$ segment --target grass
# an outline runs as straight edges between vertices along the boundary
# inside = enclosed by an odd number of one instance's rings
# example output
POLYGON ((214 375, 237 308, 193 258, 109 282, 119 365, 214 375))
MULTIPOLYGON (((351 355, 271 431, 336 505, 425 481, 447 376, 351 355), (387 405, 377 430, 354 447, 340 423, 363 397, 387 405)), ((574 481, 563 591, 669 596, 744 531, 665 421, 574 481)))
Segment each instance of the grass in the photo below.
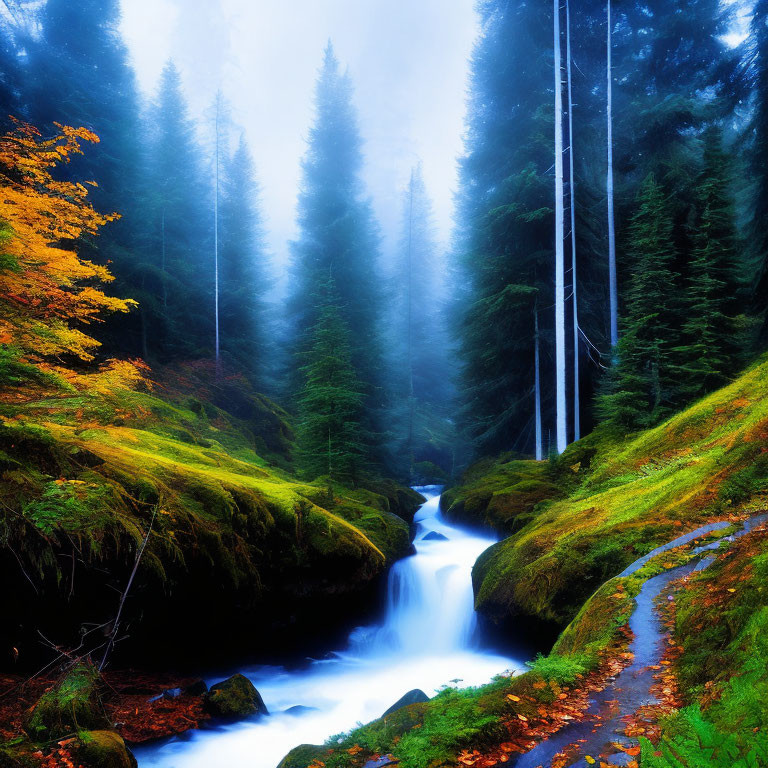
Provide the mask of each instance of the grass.
POLYGON ((740 503, 766 483, 765 458, 761 450, 768 433, 768 362, 759 363, 731 385, 706 398, 659 427, 622 441, 620 436, 598 432, 569 448, 557 463, 557 472, 579 482, 567 497, 538 507, 536 515, 519 531, 487 552, 476 566, 477 608, 499 621, 517 615, 534 617, 563 628, 577 613, 586 600, 603 582, 655 547, 709 519, 726 518, 738 510, 740 503))

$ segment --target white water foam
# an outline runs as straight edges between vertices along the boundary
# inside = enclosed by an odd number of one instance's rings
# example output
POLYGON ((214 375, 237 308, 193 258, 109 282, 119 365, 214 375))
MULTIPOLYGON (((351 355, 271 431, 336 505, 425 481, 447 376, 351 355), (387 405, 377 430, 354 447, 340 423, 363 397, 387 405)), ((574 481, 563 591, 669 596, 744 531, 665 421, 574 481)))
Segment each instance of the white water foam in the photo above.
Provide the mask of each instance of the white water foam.
POLYGON ((416 554, 396 563, 390 571, 386 614, 382 625, 355 629, 350 636, 347 648, 297 671, 274 667, 260 667, 241 670, 253 681, 271 713, 269 717, 191 733, 165 743, 135 750, 141 768, 230 768, 236 764, 257 768, 274 768, 288 751, 302 743, 322 744, 332 736, 377 718, 410 689, 421 688, 430 696, 446 685, 466 686, 487 683, 495 674, 523 668, 522 662, 483 651, 478 641, 470 572, 476 559, 495 540, 450 526, 439 516, 439 487, 417 488, 428 500, 417 513, 416 554), (292 707, 303 708, 293 713, 285 712, 292 707))

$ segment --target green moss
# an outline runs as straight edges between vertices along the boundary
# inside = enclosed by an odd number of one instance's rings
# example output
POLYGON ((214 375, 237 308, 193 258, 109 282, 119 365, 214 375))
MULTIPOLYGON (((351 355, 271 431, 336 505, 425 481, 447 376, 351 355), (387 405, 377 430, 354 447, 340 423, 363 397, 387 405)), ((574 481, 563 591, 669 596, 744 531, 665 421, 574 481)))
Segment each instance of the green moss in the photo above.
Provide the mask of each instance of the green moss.
POLYGON ((39 760, 33 755, 37 750, 36 746, 24 739, 16 739, 10 742, 0 744, 0 768, 39 768, 39 760))
POLYGON ((243 718, 258 714, 266 714, 267 710, 260 695, 248 678, 238 673, 227 679, 212 686, 204 696, 205 709, 214 716, 228 718, 243 718))
MULTIPOLYGON (((527 615, 563 627, 574 618, 588 597, 606 580, 655 547, 696 526, 735 510, 764 486, 763 436, 768 425, 768 362, 759 363, 731 385, 706 398, 664 424, 623 442, 618 435, 601 430, 568 449, 551 470, 556 478, 567 478, 568 496, 539 506, 525 527, 484 554, 475 568, 476 606, 498 622, 514 615, 527 615)), ((499 482, 495 470, 488 481, 493 489, 499 482)), ((484 486, 482 476, 471 478, 476 487, 484 486)))
POLYGON ((77 758, 84 768, 137 768, 137 762, 120 735, 113 731, 103 730, 96 730, 92 731, 85 731, 78 734, 77 758))
POLYGON ((521 528, 534 517, 541 502, 561 496, 562 492, 555 482, 548 465, 540 462, 528 461, 503 456, 495 461, 486 458, 469 468, 462 479, 461 485, 447 490, 443 495, 441 502, 445 516, 450 520, 466 525, 487 527, 504 534, 509 534, 521 528))
POLYGON ((109 723, 102 706, 98 691, 99 679, 98 673, 91 665, 79 665, 71 670, 65 678, 44 694, 37 703, 24 724, 25 730, 33 740, 43 741, 70 736, 82 729, 95 730, 109 727, 109 723))
POLYGON ((276 768, 307 768, 317 759, 326 752, 326 748, 323 746, 305 744, 294 748, 280 763, 276 768))

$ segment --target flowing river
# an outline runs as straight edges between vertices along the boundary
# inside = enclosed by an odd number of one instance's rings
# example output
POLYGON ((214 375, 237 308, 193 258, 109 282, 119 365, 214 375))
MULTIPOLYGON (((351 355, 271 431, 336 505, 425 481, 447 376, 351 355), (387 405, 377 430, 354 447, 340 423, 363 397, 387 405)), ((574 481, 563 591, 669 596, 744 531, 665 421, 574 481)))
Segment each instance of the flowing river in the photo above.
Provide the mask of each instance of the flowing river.
POLYGON ((523 662, 484 649, 478 636, 470 573, 475 560, 495 540, 448 525, 439 514, 439 487, 417 488, 428 500, 416 514, 415 554, 396 563, 390 571, 385 617, 380 625, 358 628, 351 633, 346 648, 295 670, 276 666, 243 668, 262 696, 271 715, 258 719, 192 732, 173 740, 134 750, 141 768, 228 768, 242 764, 253 768, 274 768, 293 747, 305 743, 321 744, 330 737, 377 718, 409 690, 420 688, 430 697, 444 685, 468 686, 486 683, 496 674, 523 668, 523 662))

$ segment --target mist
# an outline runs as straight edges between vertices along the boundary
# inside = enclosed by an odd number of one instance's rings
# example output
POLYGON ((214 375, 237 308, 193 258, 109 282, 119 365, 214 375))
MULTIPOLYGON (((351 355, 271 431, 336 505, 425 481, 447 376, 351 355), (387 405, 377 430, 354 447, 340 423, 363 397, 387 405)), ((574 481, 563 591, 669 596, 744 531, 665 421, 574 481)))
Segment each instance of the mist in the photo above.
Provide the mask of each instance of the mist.
POLYGON ((171 57, 179 68, 193 115, 203 116, 219 87, 233 106, 233 117, 249 139, 261 185, 269 245, 279 273, 287 260, 287 242, 296 236, 295 211, 301 161, 312 116, 312 94, 323 50, 329 39, 353 80, 362 134, 365 138, 365 179, 385 241, 385 251, 390 254, 396 243, 401 193, 408 180, 412 166, 421 160, 427 189, 433 201, 439 236, 444 244, 450 239, 457 180, 456 158, 461 153, 469 55, 478 30, 473 0, 453 0, 448 14, 442 1, 332 0, 328 2, 265 0, 123 0, 121 28, 145 99, 153 97, 163 65, 171 57))

